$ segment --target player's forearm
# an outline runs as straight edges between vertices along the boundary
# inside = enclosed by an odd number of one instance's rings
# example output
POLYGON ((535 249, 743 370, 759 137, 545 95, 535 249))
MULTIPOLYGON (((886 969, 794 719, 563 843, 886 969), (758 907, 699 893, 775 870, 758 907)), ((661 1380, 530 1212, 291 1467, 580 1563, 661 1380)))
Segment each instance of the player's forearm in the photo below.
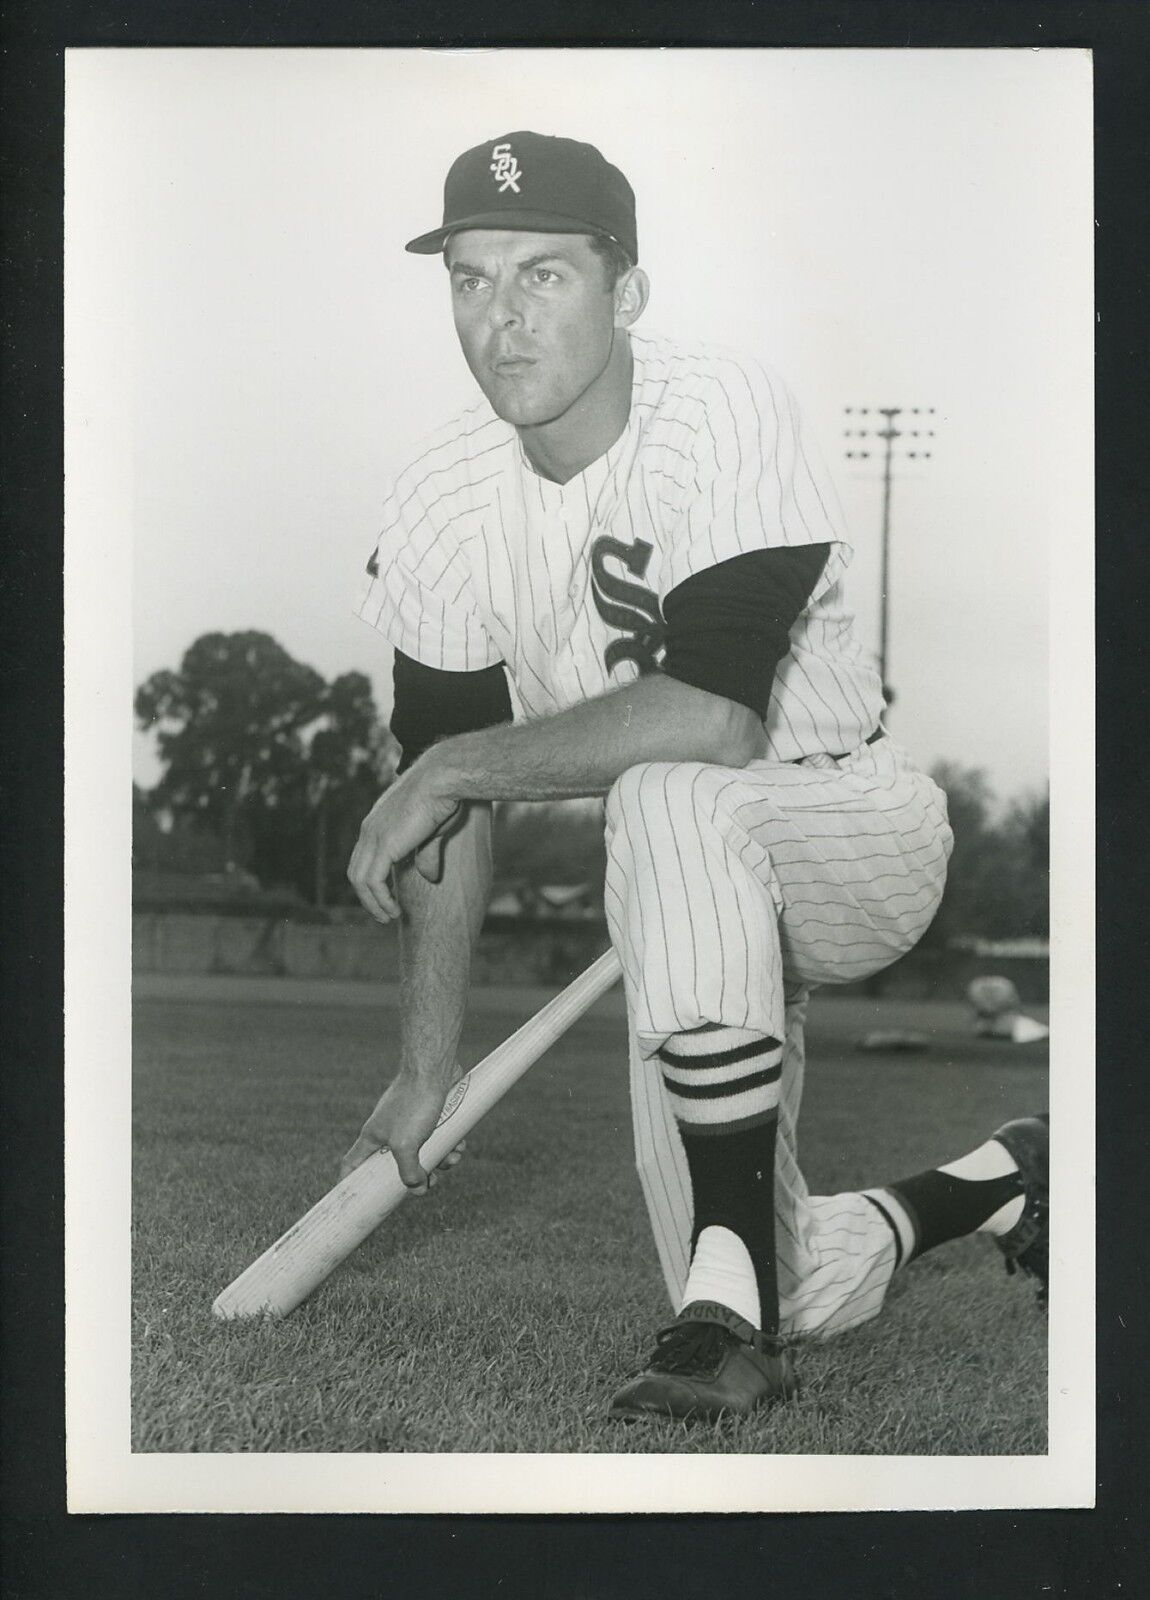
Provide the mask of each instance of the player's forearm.
POLYGON ((491 815, 489 806, 474 805, 463 828, 447 842, 441 881, 428 884, 410 860, 395 870, 399 897, 404 914, 401 936, 400 1072, 448 1088, 454 1082, 458 1043, 465 1013, 473 947, 483 922, 492 882, 491 815))
POLYGON ((625 770, 642 762, 691 760, 742 767, 762 749, 762 725, 754 713, 734 702, 661 674, 653 674, 606 695, 523 725, 495 727, 450 738, 432 747, 417 765, 427 764, 424 777, 437 791, 455 798, 545 800, 604 794, 625 770))

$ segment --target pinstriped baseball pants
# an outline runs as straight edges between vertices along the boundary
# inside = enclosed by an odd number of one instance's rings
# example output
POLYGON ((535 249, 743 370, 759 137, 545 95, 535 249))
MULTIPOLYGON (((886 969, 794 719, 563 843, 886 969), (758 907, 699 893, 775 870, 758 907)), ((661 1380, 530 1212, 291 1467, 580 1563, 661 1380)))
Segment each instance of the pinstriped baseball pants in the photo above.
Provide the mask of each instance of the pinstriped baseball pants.
POLYGON ((860 1193, 810 1196, 798 1164, 796 1131, 804 1077, 804 1022, 810 988, 864 978, 890 964, 914 945, 937 910, 952 841, 943 794, 889 736, 838 760, 820 754, 795 765, 759 760, 740 770, 693 762, 641 764, 625 772, 607 795, 605 904, 611 937, 623 966, 629 1021, 631 1095, 636 1161, 667 1287, 678 1310, 688 1270, 692 1211, 687 1164, 653 1054, 671 1034, 713 1023, 759 1031, 783 1041, 775 1199, 781 1329, 786 1334, 821 1338, 866 1321, 879 1311, 895 1266, 891 1229, 860 1193))

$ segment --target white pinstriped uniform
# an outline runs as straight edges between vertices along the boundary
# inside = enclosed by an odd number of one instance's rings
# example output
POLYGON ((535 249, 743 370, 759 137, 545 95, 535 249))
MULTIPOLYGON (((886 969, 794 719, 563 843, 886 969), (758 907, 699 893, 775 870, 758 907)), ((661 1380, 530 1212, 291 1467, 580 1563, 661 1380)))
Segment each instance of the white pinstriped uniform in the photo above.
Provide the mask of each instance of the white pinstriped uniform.
POLYGON ((632 334, 633 390, 628 426, 607 453, 563 486, 535 474, 514 430, 481 401, 434 435, 392 486, 361 616, 405 653, 429 666, 459 671, 506 662, 516 720, 548 715, 633 680, 662 660, 662 599, 688 577, 732 557, 766 547, 827 542, 832 551, 778 669, 766 719, 767 754, 741 771, 693 763, 651 763, 625 772, 607 797, 606 915, 626 976, 637 1162, 668 1287, 677 1306, 685 1282, 691 1221, 686 1165, 654 1054, 670 1035, 709 1023, 757 1030, 784 1041, 776 1201, 783 1333, 826 1334, 877 1312, 895 1263, 892 1235, 877 1211, 860 1195, 810 1198, 796 1161, 795 1129, 803 1075, 803 1019, 809 986, 867 976, 911 948, 938 906, 951 841, 941 793, 890 738, 866 746, 883 710, 879 679, 858 651, 840 584, 851 553, 832 488, 805 442, 794 400, 775 374, 740 355, 632 334))

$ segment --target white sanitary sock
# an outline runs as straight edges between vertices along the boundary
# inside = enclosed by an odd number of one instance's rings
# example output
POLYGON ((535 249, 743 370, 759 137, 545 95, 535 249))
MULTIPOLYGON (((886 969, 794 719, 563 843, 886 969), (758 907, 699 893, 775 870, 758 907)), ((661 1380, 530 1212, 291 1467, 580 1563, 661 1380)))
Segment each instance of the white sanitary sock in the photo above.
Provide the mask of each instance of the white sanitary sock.
POLYGON ((694 1253, 682 1301, 683 1308, 695 1301, 716 1301, 730 1309, 757 1329, 761 1327, 759 1293, 753 1263, 746 1244, 732 1231, 717 1224, 702 1228, 694 1253))

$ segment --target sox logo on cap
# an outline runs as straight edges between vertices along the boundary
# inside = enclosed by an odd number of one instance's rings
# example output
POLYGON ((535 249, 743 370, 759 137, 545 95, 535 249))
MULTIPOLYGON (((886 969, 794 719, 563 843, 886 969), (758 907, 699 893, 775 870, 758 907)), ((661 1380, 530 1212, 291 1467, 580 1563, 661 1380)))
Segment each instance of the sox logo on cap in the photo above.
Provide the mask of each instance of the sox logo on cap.
POLYGON ((508 142, 494 145, 492 152, 493 159, 489 167, 500 186, 501 194, 509 188, 520 194, 518 179, 521 175, 521 170, 508 142))

